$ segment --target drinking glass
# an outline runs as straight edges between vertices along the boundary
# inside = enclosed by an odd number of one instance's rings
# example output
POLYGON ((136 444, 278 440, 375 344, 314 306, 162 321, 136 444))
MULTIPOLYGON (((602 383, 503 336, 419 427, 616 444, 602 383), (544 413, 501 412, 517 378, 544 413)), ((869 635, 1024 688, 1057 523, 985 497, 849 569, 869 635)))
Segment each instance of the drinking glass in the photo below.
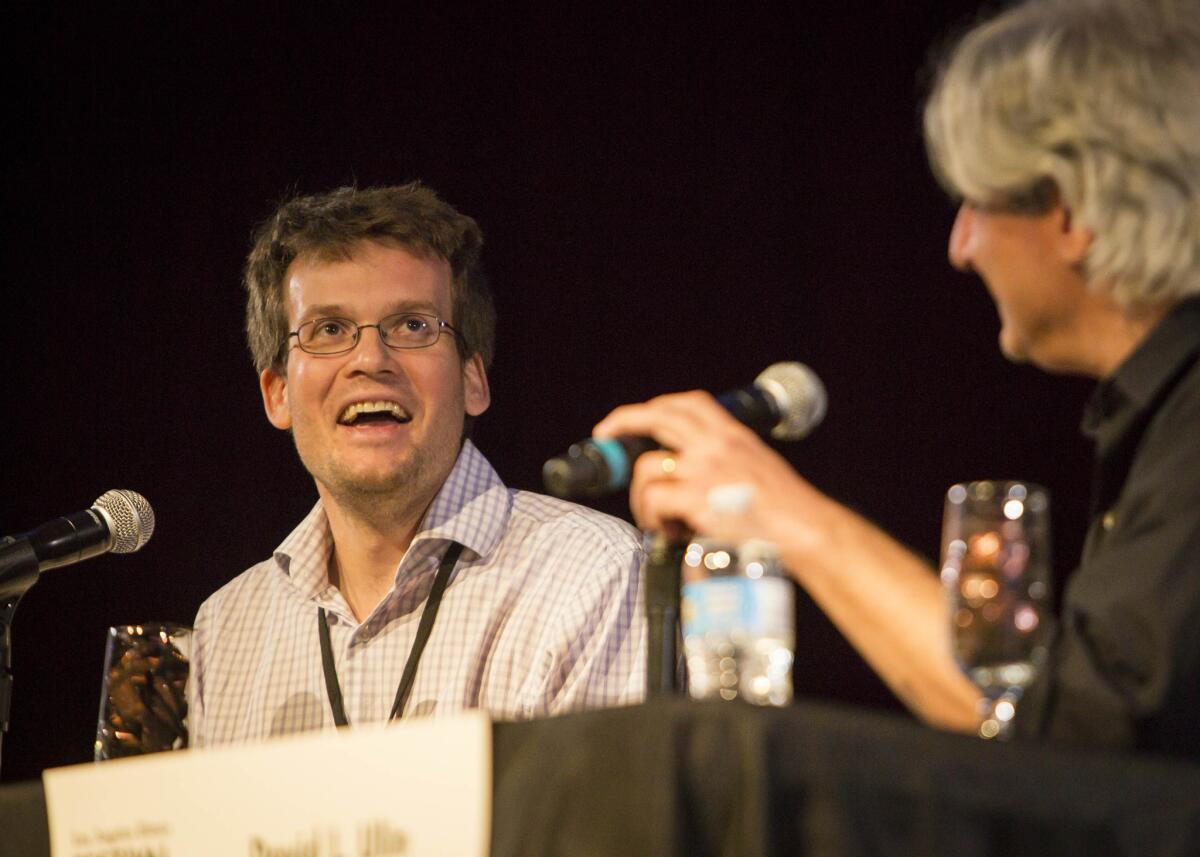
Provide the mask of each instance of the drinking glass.
POLYGON ((1049 497, 1042 486, 1020 481, 978 481, 953 485, 946 494, 942 545, 943 551, 941 578, 949 604, 953 650, 959 666, 981 692, 978 733, 982 738, 1008 738, 1021 695, 1044 662, 1051 623, 1049 497))
POLYGON ((160 622, 110 627, 108 631, 100 707, 94 752, 96 761, 188 747, 186 690, 193 632, 187 626, 160 622))

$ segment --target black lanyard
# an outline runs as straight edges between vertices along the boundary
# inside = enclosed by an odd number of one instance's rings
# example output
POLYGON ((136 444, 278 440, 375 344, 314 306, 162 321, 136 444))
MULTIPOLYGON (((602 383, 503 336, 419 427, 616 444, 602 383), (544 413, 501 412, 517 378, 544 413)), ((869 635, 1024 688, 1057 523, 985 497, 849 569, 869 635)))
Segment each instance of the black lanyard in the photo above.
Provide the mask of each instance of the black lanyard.
MULTIPOLYGON (((398 687, 394 703, 388 721, 401 717, 415 679, 416 670, 434 623, 446 585, 463 548, 460 543, 452 542, 440 564, 418 626, 417 632, 398 687)), ((335 722, 339 726, 348 726, 342 695, 336 673, 325 609, 318 608, 318 628, 326 689, 335 722)))

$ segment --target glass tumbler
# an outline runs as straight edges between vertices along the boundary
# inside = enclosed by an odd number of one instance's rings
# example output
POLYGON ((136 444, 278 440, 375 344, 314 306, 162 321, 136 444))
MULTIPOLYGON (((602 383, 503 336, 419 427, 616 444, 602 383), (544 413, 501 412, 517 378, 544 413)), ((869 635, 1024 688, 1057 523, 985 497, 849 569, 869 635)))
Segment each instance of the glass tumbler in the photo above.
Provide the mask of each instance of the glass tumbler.
POLYGON ((190 665, 192 630, 180 624, 160 622, 110 627, 108 631, 99 715, 94 752, 95 761, 184 748, 188 745, 186 686, 190 665))

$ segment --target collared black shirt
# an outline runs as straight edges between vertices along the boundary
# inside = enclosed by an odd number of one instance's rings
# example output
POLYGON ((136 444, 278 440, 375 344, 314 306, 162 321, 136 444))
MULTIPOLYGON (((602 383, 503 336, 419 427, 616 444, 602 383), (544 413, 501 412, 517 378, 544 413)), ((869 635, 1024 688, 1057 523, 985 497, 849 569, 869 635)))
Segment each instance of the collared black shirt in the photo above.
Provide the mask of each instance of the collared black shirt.
POLYGON ((1072 743, 1146 750, 1200 758, 1200 297, 1177 304, 1112 376, 1098 386, 1087 409, 1083 429, 1096 443, 1092 520, 1079 566, 1066 588, 1060 622, 1045 666, 1020 703, 1016 734, 1072 743))

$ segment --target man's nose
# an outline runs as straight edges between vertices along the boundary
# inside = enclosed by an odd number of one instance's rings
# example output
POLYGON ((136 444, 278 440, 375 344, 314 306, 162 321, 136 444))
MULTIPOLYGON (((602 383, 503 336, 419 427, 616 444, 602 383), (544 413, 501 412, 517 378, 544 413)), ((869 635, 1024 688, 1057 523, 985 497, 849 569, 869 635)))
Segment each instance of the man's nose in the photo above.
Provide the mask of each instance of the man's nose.
POLYGON ((975 212, 965 201, 959 208, 949 236, 948 247, 948 258, 951 265, 961 271, 971 271, 973 244, 973 233, 975 212))
POLYGON ((382 361, 391 362, 395 356, 393 349, 389 348, 385 343, 380 325, 376 324, 359 325, 358 339, 351 352, 352 361, 360 364, 364 363, 375 364, 382 361))

